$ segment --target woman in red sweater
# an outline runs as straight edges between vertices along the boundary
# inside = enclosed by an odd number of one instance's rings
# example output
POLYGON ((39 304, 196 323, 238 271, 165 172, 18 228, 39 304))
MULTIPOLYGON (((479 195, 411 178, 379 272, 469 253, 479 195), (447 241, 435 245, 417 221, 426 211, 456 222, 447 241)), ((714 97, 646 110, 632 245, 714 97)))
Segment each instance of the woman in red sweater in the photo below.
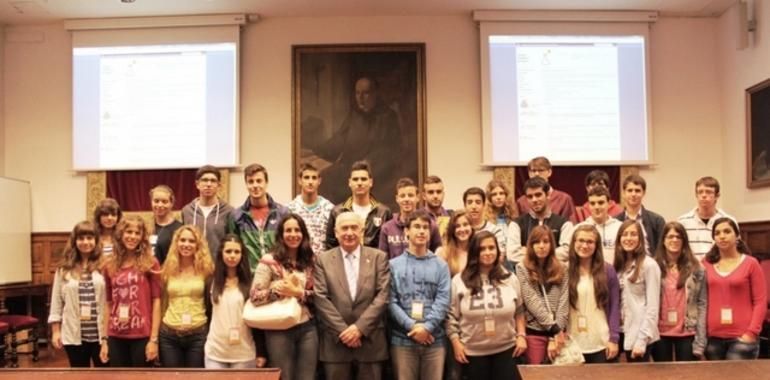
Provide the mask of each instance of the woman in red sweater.
POLYGON ((725 360, 756 359, 758 354, 758 342, 757 337, 761 329, 767 305, 767 298, 765 280, 758 261, 749 255, 749 251, 744 242, 740 239, 738 226, 732 219, 722 217, 714 222, 712 234, 715 244, 707 254, 704 261, 708 290, 707 323, 707 333, 708 341, 705 353, 707 360, 725 360))

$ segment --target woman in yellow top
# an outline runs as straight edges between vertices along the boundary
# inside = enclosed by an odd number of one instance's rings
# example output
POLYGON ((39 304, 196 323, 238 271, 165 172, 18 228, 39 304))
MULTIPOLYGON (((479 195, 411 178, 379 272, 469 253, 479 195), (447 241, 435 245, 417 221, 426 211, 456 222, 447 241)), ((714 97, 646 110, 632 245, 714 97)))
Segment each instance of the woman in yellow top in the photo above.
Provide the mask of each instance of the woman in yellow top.
POLYGON ((208 331, 207 302, 208 286, 213 272, 214 266, 208 249, 208 245, 196 227, 189 225, 181 226, 175 233, 161 274, 165 299, 165 308, 160 329, 160 358, 164 367, 204 368, 204 346, 208 331))

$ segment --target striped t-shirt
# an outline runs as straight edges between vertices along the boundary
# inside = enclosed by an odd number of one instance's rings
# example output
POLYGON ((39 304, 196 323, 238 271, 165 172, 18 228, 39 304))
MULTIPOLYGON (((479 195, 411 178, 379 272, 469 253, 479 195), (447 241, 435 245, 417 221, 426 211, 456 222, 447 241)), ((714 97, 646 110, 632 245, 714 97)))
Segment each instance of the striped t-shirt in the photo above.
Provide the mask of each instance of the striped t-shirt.
POLYGON ((98 332, 96 299, 93 281, 90 273, 83 273, 80 277, 78 291, 79 295, 80 311, 85 306, 90 308, 90 318, 86 320, 81 319, 81 340, 87 342, 97 342, 99 339, 98 332))

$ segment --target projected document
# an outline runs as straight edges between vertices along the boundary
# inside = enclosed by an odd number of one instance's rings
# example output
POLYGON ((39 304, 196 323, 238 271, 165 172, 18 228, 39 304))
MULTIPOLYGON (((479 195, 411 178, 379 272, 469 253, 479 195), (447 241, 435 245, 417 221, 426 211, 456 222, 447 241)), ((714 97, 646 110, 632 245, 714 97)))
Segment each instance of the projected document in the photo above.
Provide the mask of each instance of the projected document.
POLYGON ((237 103, 237 57, 235 44, 227 43, 200 44, 81 47, 73 48, 73 165, 76 170, 110 170, 184 168, 193 168, 208 164, 219 166, 232 166, 238 163, 237 103))
POLYGON ((518 145, 520 154, 524 157, 534 157, 545 151, 554 152, 552 159, 566 161, 608 159, 620 159, 620 136, 617 55, 615 47, 595 47, 589 50, 582 47, 525 46, 517 49, 516 56, 519 133, 518 145))
POLYGON ((143 160, 161 161, 170 166, 180 165, 184 162, 178 152, 186 151, 199 155, 200 162, 205 159, 206 118, 206 57, 201 54, 160 54, 152 56, 145 55, 140 59, 133 55, 106 56, 100 63, 100 155, 104 166, 117 166, 125 162, 127 157, 132 157, 133 163, 138 165, 153 164, 143 160), (169 66, 176 69, 168 71, 169 66))
POLYGON ((484 120, 484 155, 486 163, 494 165, 520 165, 537 156, 546 156, 553 162, 571 165, 618 164, 645 162, 649 159, 645 57, 645 39, 640 36, 611 36, 489 35, 489 83, 483 106, 488 108, 489 118, 484 120))

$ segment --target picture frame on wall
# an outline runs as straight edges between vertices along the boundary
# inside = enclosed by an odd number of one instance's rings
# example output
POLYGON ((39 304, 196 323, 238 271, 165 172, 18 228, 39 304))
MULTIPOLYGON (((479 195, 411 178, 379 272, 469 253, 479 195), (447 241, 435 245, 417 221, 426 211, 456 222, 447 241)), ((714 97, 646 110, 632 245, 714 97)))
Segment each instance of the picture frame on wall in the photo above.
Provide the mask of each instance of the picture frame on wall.
POLYGON ((747 89, 746 90, 746 104, 747 168, 747 188, 757 188, 770 186, 770 78, 747 89))
MULTIPOLYGON (((321 171, 322 181, 318 192, 337 205, 352 195, 348 182, 351 166, 354 162, 365 159, 370 162, 374 184, 372 191, 374 198, 395 210, 395 185, 400 178, 409 177, 419 185, 423 180, 426 172, 425 59, 425 45, 421 43, 394 44, 294 45, 293 50, 292 122, 293 126, 293 170, 295 179, 300 165, 310 163, 321 171)), ((297 184, 294 194, 301 192, 297 184)))

